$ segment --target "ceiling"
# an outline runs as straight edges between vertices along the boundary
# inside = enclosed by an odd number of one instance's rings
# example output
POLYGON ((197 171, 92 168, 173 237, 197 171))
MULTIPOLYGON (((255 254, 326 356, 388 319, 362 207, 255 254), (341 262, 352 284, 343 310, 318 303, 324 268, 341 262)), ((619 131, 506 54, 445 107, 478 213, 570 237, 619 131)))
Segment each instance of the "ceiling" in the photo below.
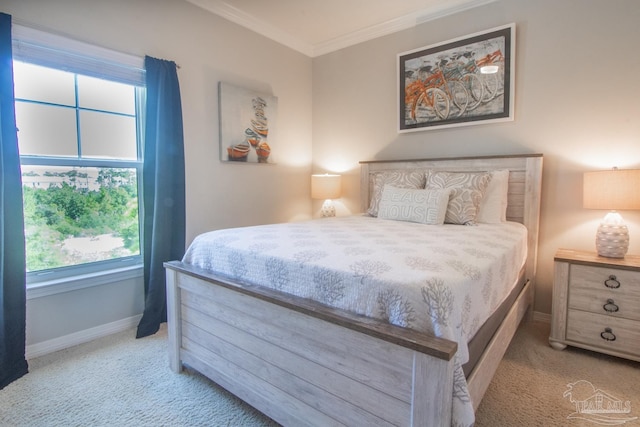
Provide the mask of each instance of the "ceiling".
POLYGON ((186 0, 191 3, 311 57, 318 56, 388 34, 406 29, 427 21, 492 2, 497 0, 186 0))

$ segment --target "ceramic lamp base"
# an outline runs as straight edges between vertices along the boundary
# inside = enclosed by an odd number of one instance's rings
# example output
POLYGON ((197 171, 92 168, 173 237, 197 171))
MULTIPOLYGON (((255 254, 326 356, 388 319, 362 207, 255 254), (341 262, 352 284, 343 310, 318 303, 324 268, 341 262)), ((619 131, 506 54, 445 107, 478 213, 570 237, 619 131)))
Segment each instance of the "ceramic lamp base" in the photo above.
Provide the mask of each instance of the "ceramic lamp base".
POLYGON ((596 239, 596 247, 598 255, 601 256, 611 258, 624 258, 628 250, 629 244, 629 234, 627 226, 624 224, 609 224, 602 222, 597 230, 596 239))
POLYGON ((335 217, 336 213, 335 208, 331 200, 327 199, 328 200, 325 200, 322 206, 321 213, 322 217, 335 217))

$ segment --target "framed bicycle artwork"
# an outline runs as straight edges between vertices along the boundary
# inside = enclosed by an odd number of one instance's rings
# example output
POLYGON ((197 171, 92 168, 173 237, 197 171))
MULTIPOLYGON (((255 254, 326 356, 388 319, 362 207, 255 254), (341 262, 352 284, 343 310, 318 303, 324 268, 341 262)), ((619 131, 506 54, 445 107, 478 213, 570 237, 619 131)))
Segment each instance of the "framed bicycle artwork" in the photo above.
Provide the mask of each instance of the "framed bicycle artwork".
POLYGON ((406 132, 514 120, 515 58, 515 23, 398 54, 399 109, 399 132, 406 132))

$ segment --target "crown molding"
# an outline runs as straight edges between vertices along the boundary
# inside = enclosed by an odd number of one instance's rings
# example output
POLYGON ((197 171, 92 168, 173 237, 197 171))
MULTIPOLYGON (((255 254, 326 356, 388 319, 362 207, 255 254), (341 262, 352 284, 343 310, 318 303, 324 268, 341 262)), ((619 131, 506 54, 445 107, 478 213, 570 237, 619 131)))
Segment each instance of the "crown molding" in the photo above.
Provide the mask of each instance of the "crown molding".
POLYGON ((221 17, 242 26, 310 57, 316 57, 380 37, 411 28, 417 25, 480 6, 498 1, 499 0, 465 0, 449 1, 444 5, 428 8, 378 24, 314 45, 305 42, 288 33, 234 7, 221 0, 186 0, 189 2, 221 17))
POLYGON ((449 2, 445 5, 425 9, 391 20, 359 30, 314 46, 313 57, 319 56, 374 39, 415 27, 417 25, 487 4, 499 1, 497 0, 460 0, 449 2))
POLYGON ((412 14, 401 17, 346 34, 342 36, 314 45, 312 57, 316 57, 371 40, 380 37, 407 29, 414 27, 416 24, 416 19, 412 14))
POLYGON ((312 57, 314 50, 312 45, 304 42, 286 32, 236 8, 220 0, 186 0, 189 2, 232 22, 251 30, 261 35, 288 47, 306 55, 312 57))

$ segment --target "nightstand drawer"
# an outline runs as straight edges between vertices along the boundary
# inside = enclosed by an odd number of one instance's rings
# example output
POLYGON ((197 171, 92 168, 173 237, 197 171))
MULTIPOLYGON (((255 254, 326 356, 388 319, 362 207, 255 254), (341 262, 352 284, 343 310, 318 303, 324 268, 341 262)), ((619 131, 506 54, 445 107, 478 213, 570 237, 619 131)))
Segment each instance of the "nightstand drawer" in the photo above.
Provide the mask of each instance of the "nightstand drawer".
POLYGON ((572 309, 578 309, 594 313, 629 319, 640 320, 640 272, 618 270, 610 268, 579 265, 571 265, 570 269, 568 306, 572 309))
POLYGON ((599 348, 605 351, 626 353, 635 355, 640 354, 640 322, 603 315, 597 315, 590 313, 577 310, 569 310, 567 322, 566 339, 572 341, 599 348))

